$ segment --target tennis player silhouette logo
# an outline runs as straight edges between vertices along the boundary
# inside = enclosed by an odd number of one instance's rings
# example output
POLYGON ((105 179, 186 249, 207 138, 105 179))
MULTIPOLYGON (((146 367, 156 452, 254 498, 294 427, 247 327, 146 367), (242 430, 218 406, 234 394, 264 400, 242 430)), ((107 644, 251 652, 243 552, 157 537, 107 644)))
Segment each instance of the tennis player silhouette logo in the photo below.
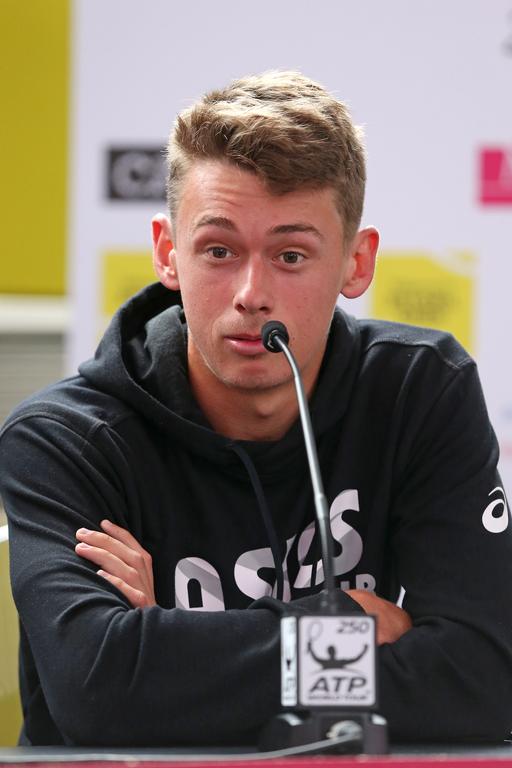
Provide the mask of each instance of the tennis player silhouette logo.
POLYGON ((349 657, 338 657, 336 647, 331 644, 326 647, 327 656, 323 657, 318 655, 313 648, 313 641, 317 639, 321 633, 321 629, 319 625, 313 624, 309 629, 309 636, 307 646, 307 651, 314 661, 320 665, 322 670, 338 670, 357 671, 350 669, 350 666, 362 659, 369 649, 369 645, 365 644, 362 649, 357 655, 349 657))

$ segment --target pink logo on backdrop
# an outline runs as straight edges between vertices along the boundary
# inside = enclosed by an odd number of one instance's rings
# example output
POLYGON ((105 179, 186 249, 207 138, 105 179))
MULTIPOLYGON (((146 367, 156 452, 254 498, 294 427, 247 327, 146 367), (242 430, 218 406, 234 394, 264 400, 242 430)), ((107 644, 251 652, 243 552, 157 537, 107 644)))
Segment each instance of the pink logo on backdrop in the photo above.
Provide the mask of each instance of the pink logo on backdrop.
POLYGON ((494 147, 482 149, 480 153, 480 202, 485 205, 507 204, 512 205, 512 147, 494 147))

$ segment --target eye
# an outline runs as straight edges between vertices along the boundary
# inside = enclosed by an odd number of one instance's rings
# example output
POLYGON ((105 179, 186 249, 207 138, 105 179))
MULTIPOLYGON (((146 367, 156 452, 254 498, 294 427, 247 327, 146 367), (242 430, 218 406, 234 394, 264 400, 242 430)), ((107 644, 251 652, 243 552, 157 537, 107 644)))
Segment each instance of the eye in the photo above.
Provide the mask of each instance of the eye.
POLYGON ((292 251, 287 251, 279 254, 279 259, 284 263, 288 265, 294 265, 302 262, 305 258, 303 254, 298 252, 292 251))
POLYGON ((233 255, 231 251, 224 247, 218 246, 214 246, 207 249, 207 253, 211 255, 214 259, 219 260, 223 260, 227 258, 231 255, 233 255))

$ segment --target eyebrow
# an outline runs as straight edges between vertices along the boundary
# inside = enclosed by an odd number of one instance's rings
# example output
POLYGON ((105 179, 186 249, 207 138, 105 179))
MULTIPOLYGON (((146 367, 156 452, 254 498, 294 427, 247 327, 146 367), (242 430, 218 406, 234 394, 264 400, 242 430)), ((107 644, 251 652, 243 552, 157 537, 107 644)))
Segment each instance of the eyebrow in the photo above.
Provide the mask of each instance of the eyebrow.
POLYGON ((319 240, 324 240, 324 236, 322 234, 317 228, 310 224, 299 222, 294 223, 278 225, 269 230, 267 234, 285 234, 299 232, 309 233, 315 235, 319 240))
MULTIPOLYGON (((302 222, 293 222, 295 223, 277 225, 268 230, 266 234, 269 235, 292 234, 298 232, 312 234, 322 241, 325 238, 317 228, 310 224, 302 222)), ((238 231, 236 226, 233 221, 226 217, 205 215, 198 220, 193 229, 195 231, 206 226, 214 226, 234 232, 238 231)))
POLYGON ((236 231, 236 227, 232 221, 226 217, 205 215, 200 218, 193 228, 194 232, 200 228, 207 226, 216 226, 228 230, 232 231, 236 231))

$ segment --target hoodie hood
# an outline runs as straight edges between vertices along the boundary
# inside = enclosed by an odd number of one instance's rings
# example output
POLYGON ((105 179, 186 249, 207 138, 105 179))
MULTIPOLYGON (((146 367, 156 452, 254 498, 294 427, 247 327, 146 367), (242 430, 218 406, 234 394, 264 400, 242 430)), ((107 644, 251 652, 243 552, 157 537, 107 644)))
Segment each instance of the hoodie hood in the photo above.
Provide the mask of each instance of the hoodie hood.
MULTIPOLYGON (((158 282, 145 288, 122 306, 114 316, 93 358, 80 366, 79 373, 95 387, 122 400, 161 430, 184 443, 189 450, 221 463, 237 461, 232 450, 234 441, 214 432, 194 399, 188 381, 186 321, 179 292, 170 291, 158 282)), ((348 399, 356 373, 360 342, 355 320, 337 308, 334 314, 325 355, 316 388, 310 402, 311 418, 317 439, 332 426, 340 421, 348 405, 348 399)), ((301 426, 298 420, 277 443, 237 441, 257 464, 259 473, 271 472, 284 459, 303 447, 301 426)))

